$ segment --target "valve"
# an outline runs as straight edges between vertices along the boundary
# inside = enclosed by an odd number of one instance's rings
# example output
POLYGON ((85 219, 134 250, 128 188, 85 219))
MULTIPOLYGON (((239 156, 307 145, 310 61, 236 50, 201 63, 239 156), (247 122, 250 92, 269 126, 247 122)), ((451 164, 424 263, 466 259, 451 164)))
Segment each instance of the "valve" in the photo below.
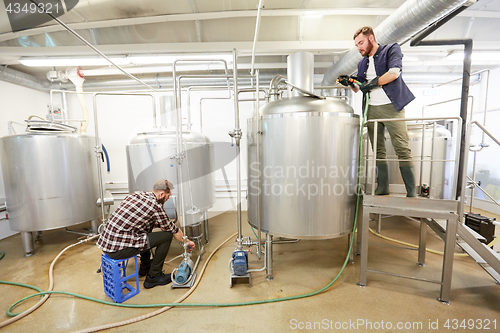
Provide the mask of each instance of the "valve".
POLYGON ((424 183, 423 185, 422 183, 421 190, 421 196, 423 197, 427 197, 427 199, 430 195, 430 189, 429 185, 424 183))

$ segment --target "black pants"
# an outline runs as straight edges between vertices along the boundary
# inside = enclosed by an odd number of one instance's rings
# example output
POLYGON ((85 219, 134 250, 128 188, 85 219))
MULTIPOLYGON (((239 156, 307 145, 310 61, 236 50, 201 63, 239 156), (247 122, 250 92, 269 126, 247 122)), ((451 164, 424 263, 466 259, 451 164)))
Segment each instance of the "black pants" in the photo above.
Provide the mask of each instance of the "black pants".
POLYGON ((166 257, 173 237, 172 233, 164 231, 160 231, 158 232, 153 232, 148 234, 148 237, 150 248, 142 251, 137 248, 130 247, 114 252, 106 252, 106 255, 112 259, 118 260, 119 259, 125 259, 133 256, 139 254, 141 255, 141 265, 146 266, 150 266, 149 275, 153 277, 159 276, 161 273, 163 268, 163 264, 166 257), (151 254, 150 249, 156 247, 154 258, 151 261, 151 254))

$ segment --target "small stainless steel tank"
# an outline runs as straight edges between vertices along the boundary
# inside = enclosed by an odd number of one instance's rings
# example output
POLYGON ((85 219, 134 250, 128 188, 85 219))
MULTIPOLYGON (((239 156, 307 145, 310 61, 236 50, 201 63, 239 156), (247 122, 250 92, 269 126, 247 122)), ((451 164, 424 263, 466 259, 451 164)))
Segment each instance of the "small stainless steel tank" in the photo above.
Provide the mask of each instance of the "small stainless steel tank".
MULTIPOLYGON (((97 219, 99 215, 99 210, 95 202, 99 196, 96 159, 94 151, 95 143, 94 137, 67 132, 63 129, 50 126, 50 128, 32 128, 30 132, 23 134, 6 136, 0 139, 0 157, 5 188, 8 214, 11 230, 26 232, 55 229, 97 219)), ((22 237, 27 254, 33 251, 32 245, 24 243, 26 237, 22 237)))
MULTIPOLYGON (((161 178, 167 179, 175 185, 177 185, 177 163, 173 158, 176 153, 176 132, 169 130, 163 131, 157 128, 147 132, 139 133, 131 139, 130 144, 126 146, 129 191, 150 191, 157 180, 161 178)), ((213 146, 205 135, 191 131, 183 131, 183 138, 187 158, 183 161, 184 199, 184 206, 190 208, 195 207, 202 211, 207 210, 215 204, 215 192, 213 150, 213 146)), ((172 193, 177 194, 177 186, 172 193)))
MULTIPOLYGON (((435 134, 433 125, 428 123, 424 124, 407 122, 407 126, 409 139, 409 146, 411 150, 414 161, 415 169, 415 180, 417 185, 421 185, 425 184, 429 186, 429 197, 437 199, 452 199, 452 193, 453 175, 455 163, 455 140, 452 136, 450 131, 444 126, 440 125, 436 125, 435 134), (431 167, 431 159, 434 160, 431 167), (433 145, 433 135, 435 140, 433 145)), ((400 172, 396 154, 392 145, 388 131, 386 129, 385 136, 385 142, 387 159, 395 161, 388 161, 389 167, 389 173, 390 189, 391 193, 407 194, 400 172)), ((364 137, 364 145, 363 150, 365 156, 366 152, 367 133, 365 128, 364 137)), ((372 173, 368 172, 368 184, 374 183, 371 180, 372 173)), ((368 153, 371 160, 373 157, 371 146, 368 153)), ((368 166, 369 171, 372 166, 368 166)))
POLYGON ((314 97, 296 96, 269 103, 260 108, 258 119, 259 135, 253 118, 248 121, 248 221, 252 226, 257 227, 257 212, 259 211, 263 230, 274 235, 303 238, 332 238, 342 236, 350 232, 353 224, 355 211, 358 157, 359 117, 343 99, 333 97, 322 100, 314 97))
MULTIPOLYGON (((452 199, 453 169, 456 162, 443 162, 443 160, 455 160, 455 143, 450 132, 443 125, 437 125, 435 133, 435 141, 433 145, 433 136, 434 130, 431 124, 425 125, 425 135, 423 136, 423 125, 408 123, 409 146, 415 160, 415 172, 416 184, 426 184, 430 186, 429 194, 431 198, 442 199, 452 199), (431 159, 436 160, 431 166, 431 159), (424 145, 421 144, 424 136, 424 145), (423 159, 422 163, 418 160, 423 159)), ((402 193, 406 193, 404 189, 403 182, 399 169, 399 165, 397 161, 393 161, 389 163, 389 175, 391 184, 400 184, 401 186, 394 186, 394 191, 400 189, 402 193)), ((388 159, 397 159, 397 157, 391 143, 389 134, 386 131, 386 146, 388 159)))

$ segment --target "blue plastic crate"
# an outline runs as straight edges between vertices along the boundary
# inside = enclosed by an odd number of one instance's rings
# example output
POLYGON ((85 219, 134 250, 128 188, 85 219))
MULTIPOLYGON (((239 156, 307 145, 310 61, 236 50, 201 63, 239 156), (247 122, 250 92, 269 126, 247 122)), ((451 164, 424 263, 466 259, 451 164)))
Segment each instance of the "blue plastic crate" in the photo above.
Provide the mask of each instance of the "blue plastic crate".
POLYGON ((105 294, 117 303, 121 303, 139 293, 139 285, 138 268, 137 255, 130 258, 116 260, 109 258, 106 254, 102 253, 102 264, 103 282, 105 294), (126 267, 129 259, 135 259, 135 273, 126 276, 126 267), (135 278, 135 288, 126 281, 133 278, 135 278))

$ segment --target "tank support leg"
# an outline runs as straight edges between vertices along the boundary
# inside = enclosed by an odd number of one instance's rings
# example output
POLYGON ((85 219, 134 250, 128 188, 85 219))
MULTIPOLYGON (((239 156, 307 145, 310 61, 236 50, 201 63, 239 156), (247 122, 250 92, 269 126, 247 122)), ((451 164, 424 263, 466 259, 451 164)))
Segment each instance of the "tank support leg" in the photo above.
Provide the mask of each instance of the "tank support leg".
POLYGON ((208 217, 208 213, 206 210, 204 213, 203 227, 204 231, 204 238, 205 244, 208 244, 209 242, 209 232, 208 217))
MULTIPOLYGON (((353 248, 350 253, 349 258, 349 263, 353 264, 354 262, 354 245, 353 243, 353 248)), ((348 236, 348 241, 347 246, 348 252, 351 245, 352 235, 352 233, 349 233, 348 236)))
POLYGON ((25 252, 25 255, 23 256, 27 257, 30 256, 34 254, 34 245, 32 232, 21 232, 21 237, 23 248, 25 252))
POLYGON ((98 234, 98 230, 99 224, 97 219, 95 219, 91 221, 91 228, 90 233, 92 234, 96 234, 94 235, 98 234))
POLYGON ((273 268, 272 267, 272 250, 273 252, 272 246, 273 248, 272 241, 272 237, 273 236, 268 233, 266 235, 265 249, 266 271, 267 276, 266 277, 267 280, 270 281, 273 279, 272 272, 273 268))

